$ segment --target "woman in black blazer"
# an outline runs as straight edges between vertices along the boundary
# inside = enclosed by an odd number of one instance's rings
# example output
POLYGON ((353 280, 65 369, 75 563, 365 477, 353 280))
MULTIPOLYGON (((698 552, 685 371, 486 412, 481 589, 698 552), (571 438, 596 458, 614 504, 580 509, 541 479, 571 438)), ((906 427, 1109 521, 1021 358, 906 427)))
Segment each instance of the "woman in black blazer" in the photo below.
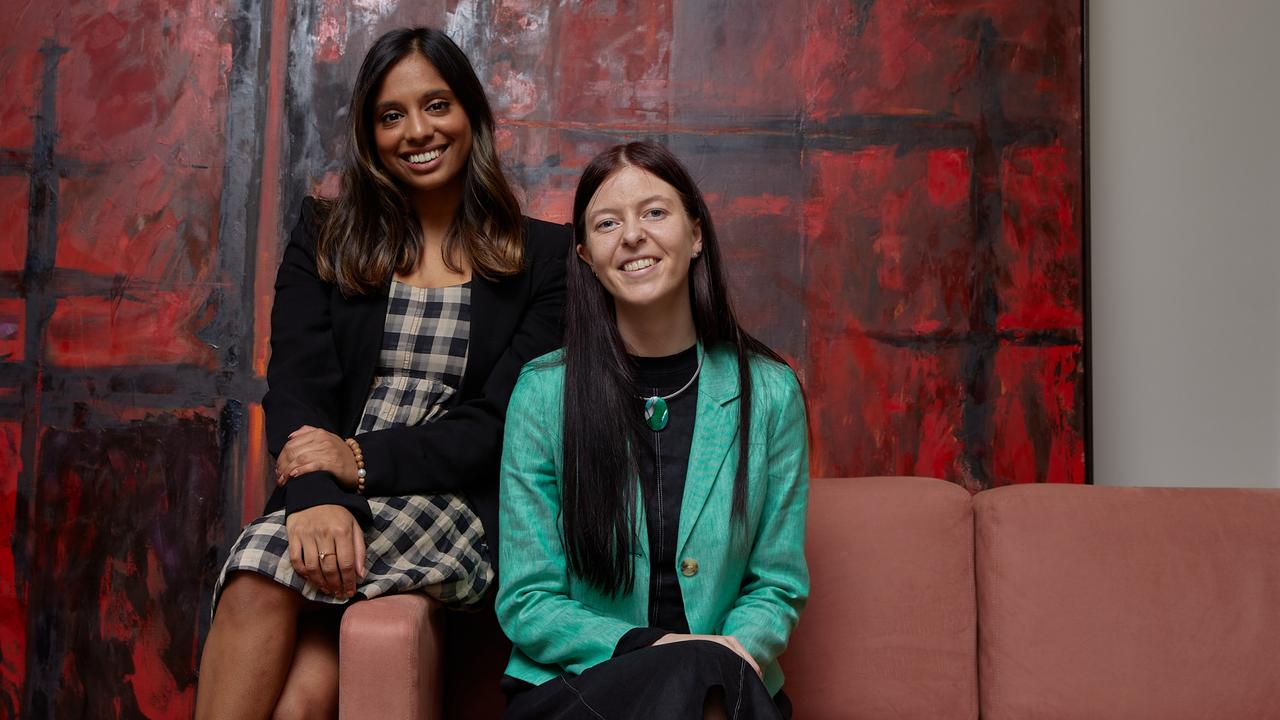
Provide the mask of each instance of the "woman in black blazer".
POLYGON ((439 31, 417 28, 389 32, 365 56, 351 100, 349 148, 340 195, 330 202, 305 199, 277 276, 265 412, 278 483, 263 517, 246 527, 231 553, 214 594, 214 619, 202 658, 197 718, 334 715, 337 701, 337 623, 345 603, 391 592, 422 591, 456 607, 481 603, 493 581, 497 552, 497 476, 507 402, 522 364, 560 345, 569 228, 522 217, 496 159, 492 114, 476 75, 462 51, 439 31))

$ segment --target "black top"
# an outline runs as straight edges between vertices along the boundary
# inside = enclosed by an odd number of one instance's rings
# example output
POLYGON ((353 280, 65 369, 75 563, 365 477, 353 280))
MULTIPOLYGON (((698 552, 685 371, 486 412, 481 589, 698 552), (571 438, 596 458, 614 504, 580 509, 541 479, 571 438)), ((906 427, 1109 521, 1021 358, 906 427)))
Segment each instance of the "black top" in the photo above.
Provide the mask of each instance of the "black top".
MULTIPOLYGON (((675 397, 667 397, 669 420, 664 430, 646 433, 651 442, 642 447, 637 459, 645 506, 650 552, 650 584, 649 627, 639 627, 627 632, 615 646, 614 657, 649 646, 668 633, 690 634, 677 574, 676 557, 679 519, 696 416, 698 379, 694 379, 688 388, 675 397)), ((631 357, 636 366, 636 383, 641 394, 666 396, 684 386, 694 374, 698 363, 698 349, 696 345, 676 355, 658 358, 631 357)), ((782 718, 791 718, 793 713, 790 699, 781 688, 774 697, 782 718)), ((637 399, 637 411, 643 413, 644 399, 637 399)), ((515 684, 506 685, 509 696, 515 684)))
MULTIPOLYGON (((696 416, 698 383, 696 378, 678 395, 666 399, 670 419, 663 430, 646 432, 648 443, 638 449, 637 460, 641 487, 644 497, 650 553, 649 624, 653 627, 676 633, 688 633, 689 629, 676 569, 676 545, 686 474, 696 416)), ((689 383, 697 369, 697 345, 677 354, 656 358, 632 357, 636 367, 636 385, 640 395, 669 396, 689 383)), ((637 412, 643 413, 645 400, 636 398, 637 412)))
MULTIPOLYGON (((425 425, 389 428, 358 435, 367 468, 366 493, 371 496, 463 492, 483 523, 491 558, 496 559, 498 471, 506 406, 522 365, 556 348, 561 341, 566 259, 571 239, 571 228, 526 218, 524 226, 525 268, 516 275, 495 280, 472 275, 470 348, 461 386, 442 418, 425 425)), ((267 371, 268 391, 263 400, 268 448, 275 457, 292 431, 305 424, 320 427, 345 438, 354 434, 366 401, 382 344, 388 294, 345 297, 335 285, 319 279, 314 261, 320 206, 307 197, 282 259, 277 277, 271 323, 271 356, 267 371)), ((372 517, 366 499, 343 489, 329 472, 313 472, 294 478, 271 495, 266 512, 282 508, 291 513, 321 504, 342 504, 366 527, 372 517)))
MULTIPOLYGON (((666 396, 670 421, 663 430, 646 432, 648 443, 641 446, 637 458, 641 488, 644 496, 647 530, 650 551, 649 626, 636 628, 624 634, 615 647, 614 657, 647 646, 669 633, 685 634, 690 633, 676 568, 676 543, 688 462, 696 417, 698 380, 694 379, 687 389, 674 397, 667 397, 685 385, 697 370, 697 345, 675 355, 657 358, 631 357, 636 367, 637 394, 666 396)), ((636 398, 636 408, 643 418, 644 399, 636 398)))

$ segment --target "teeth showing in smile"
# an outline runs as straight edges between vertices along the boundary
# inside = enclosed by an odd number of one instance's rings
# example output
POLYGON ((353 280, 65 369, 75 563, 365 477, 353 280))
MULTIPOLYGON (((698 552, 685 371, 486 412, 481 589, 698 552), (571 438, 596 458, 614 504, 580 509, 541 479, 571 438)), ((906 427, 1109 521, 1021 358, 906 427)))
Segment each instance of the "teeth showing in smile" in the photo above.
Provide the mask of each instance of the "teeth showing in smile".
POLYGON ((647 268, 655 264, 656 260, 652 258, 642 258, 627 262, 621 268, 626 272, 633 272, 647 268))
POLYGON ((417 154, 409 155, 408 158, 409 162, 416 164, 421 164, 429 162, 439 157, 444 152, 445 148, 443 147, 417 154))

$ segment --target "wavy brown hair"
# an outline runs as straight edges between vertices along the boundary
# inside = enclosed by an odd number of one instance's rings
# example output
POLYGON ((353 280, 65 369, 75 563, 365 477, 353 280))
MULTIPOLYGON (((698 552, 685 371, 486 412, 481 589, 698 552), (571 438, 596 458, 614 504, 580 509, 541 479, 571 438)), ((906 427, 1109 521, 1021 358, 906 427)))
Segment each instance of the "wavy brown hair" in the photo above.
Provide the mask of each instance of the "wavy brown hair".
POLYGON ((374 103, 384 77, 394 65, 414 52, 421 55, 436 68, 453 92, 471 124, 473 142, 465 169, 463 196, 442 245, 446 267, 460 273, 459 258, 467 258, 474 272, 490 280, 520 272, 524 259, 521 209, 497 158, 493 113, 479 80, 466 55, 446 34, 428 27, 395 29, 381 36, 368 51, 359 70, 350 101, 347 142, 342 164, 339 196, 324 202, 324 217, 317 242, 317 269, 322 280, 336 283, 345 295, 366 295, 384 291, 393 273, 407 274, 417 266, 425 241, 408 197, 382 165, 374 148, 374 103))

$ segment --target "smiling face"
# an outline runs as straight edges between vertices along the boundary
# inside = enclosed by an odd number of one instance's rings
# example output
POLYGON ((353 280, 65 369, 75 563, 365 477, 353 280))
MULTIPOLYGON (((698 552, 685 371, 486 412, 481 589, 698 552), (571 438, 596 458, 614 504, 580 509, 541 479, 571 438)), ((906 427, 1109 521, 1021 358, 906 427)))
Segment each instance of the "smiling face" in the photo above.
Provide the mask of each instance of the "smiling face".
POLYGON ((690 313, 688 284, 690 265, 702 248, 701 227, 688 216, 676 188, 642 169, 628 164, 605 180, 588 203, 584 219, 586 238, 576 249, 579 257, 589 265, 603 286, 613 296, 618 314, 642 310, 664 313, 690 313))
POLYGON ((371 122, 378 157, 384 169, 403 186, 410 196, 421 196, 443 189, 459 189, 463 179, 472 145, 472 129, 467 114, 435 67, 420 54, 412 53, 392 66, 383 79, 374 97, 371 122))

